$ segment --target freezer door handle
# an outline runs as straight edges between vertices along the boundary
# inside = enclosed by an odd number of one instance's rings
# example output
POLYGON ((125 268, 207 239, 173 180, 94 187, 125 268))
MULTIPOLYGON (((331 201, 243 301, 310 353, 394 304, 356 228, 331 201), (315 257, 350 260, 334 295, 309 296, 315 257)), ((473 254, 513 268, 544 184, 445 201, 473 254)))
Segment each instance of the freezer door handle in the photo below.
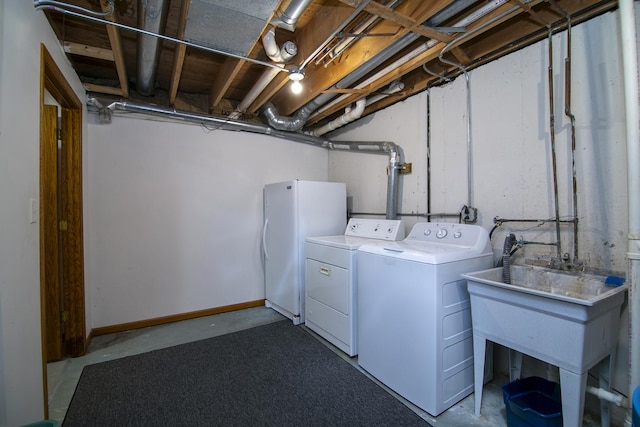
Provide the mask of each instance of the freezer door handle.
POLYGON ((263 252, 265 256, 266 259, 270 258, 268 256, 268 255, 266 243, 266 235, 268 223, 268 218, 266 218, 264 224, 263 229, 262 240, 263 252))
POLYGON ((330 276, 330 271, 331 271, 329 267, 324 266, 320 266, 319 270, 321 274, 323 274, 327 276, 330 276))

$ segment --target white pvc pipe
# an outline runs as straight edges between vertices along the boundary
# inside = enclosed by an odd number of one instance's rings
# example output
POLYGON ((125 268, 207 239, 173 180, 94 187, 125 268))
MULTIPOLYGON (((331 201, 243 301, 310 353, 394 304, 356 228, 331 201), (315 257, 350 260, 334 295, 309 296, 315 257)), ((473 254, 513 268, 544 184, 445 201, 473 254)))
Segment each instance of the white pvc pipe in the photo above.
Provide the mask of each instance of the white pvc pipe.
MULTIPOLYGON (((287 41, 280 49, 275 39, 275 30, 272 26, 262 37, 263 46, 268 57, 275 62, 280 63, 285 63, 292 59, 297 53, 297 47, 293 42, 287 41)), ((246 112, 250 106, 265 89, 271 81, 275 78, 279 71, 275 69, 266 69, 260 78, 249 91, 237 107, 234 112, 230 113, 229 117, 233 119, 239 118, 242 113, 246 112)))
POLYGON ((320 136, 354 121, 361 117, 364 111, 366 104, 366 99, 362 98, 356 102, 355 106, 356 107, 352 109, 348 106, 344 114, 330 122, 314 130, 312 134, 316 136, 320 136))
POLYGON ((640 384, 640 316, 640 144, 640 115, 638 59, 638 45, 636 29, 634 4, 633 0, 619 0, 619 8, 625 103, 625 118, 627 151, 628 219, 629 223, 628 238, 628 269, 627 278, 629 282, 629 332, 630 348, 629 397, 633 396, 633 392, 640 384))
POLYGON ((591 394, 602 400, 605 400, 609 402, 613 403, 617 406, 627 408, 629 407, 628 400, 624 396, 599 388, 592 386, 587 386, 585 391, 591 394))
MULTIPOLYGON (((439 43, 439 40, 431 39, 387 66, 356 86, 355 89, 362 89, 378 80, 408 62, 414 58, 430 49, 439 43)), ((508 1, 506 0, 494 0, 472 14, 453 24, 454 27, 465 26, 472 23, 481 18, 508 1)), ((342 95, 315 112, 310 118, 312 118, 342 101, 350 95, 342 95)))

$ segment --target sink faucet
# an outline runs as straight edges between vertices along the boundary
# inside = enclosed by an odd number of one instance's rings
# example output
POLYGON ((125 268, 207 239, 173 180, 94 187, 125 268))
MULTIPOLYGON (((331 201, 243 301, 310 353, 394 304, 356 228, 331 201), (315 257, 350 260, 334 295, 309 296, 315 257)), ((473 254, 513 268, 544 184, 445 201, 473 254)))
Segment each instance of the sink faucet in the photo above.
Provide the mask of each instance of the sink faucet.
POLYGON ((511 251, 514 245, 516 245, 517 241, 515 234, 511 233, 505 237, 503 253, 502 257, 503 263, 503 283, 509 284, 511 283, 510 270, 510 259, 511 251))

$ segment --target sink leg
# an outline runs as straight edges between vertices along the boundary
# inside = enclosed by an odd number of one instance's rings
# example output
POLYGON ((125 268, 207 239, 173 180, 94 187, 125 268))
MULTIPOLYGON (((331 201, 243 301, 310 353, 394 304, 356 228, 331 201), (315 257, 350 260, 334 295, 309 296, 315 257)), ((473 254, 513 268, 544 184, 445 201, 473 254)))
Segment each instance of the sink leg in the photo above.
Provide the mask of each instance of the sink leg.
POLYGON ((475 334, 473 337, 474 361, 474 391, 475 415, 479 417, 480 416, 482 395, 484 379, 485 358, 486 346, 486 339, 475 334))
MULTIPOLYGON (((611 354, 600 362, 599 373, 599 387, 604 390, 610 391, 610 382, 613 375, 613 371, 615 356, 615 347, 611 354)), ((609 427, 610 419, 610 413, 611 403, 605 399, 600 399, 601 415, 601 427, 609 427)))
POLYGON ((583 424, 583 415, 585 394, 588 371, 582 374, 577 374, 561 368, 560 371, 560 378, 562 402, 563 422, 563 427, 581 427, 583 424))

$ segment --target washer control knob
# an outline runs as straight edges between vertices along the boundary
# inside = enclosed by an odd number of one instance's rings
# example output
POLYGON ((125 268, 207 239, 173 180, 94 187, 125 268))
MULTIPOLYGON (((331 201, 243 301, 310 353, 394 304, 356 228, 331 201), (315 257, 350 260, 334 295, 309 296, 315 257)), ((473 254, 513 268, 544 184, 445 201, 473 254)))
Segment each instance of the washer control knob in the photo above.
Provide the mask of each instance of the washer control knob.
POLYGON ((456 231, 453 235, 453 237, 457 239, 461 237, 462 235, 462 234, 460 231, 456 231))
POLYGON ((351 225, 351 229, 352 231, 356 231, 358 227, 358 225, 359 224, 355 223, 351 225))
POLYGON ((431 229, 426 229, 423 234, 426 236, 427 236, 431 235, 432 231, 431 229))
POLYGON ((446 229, 439 229, 437 233, 436 232, 436 237, 440 239, 441 239, 447 236, 448 232, 446 229))
POLYGON ((394 232, 394 228, 393 227, 390 227, 387 229, 387 233, 392 234, 394 232))

